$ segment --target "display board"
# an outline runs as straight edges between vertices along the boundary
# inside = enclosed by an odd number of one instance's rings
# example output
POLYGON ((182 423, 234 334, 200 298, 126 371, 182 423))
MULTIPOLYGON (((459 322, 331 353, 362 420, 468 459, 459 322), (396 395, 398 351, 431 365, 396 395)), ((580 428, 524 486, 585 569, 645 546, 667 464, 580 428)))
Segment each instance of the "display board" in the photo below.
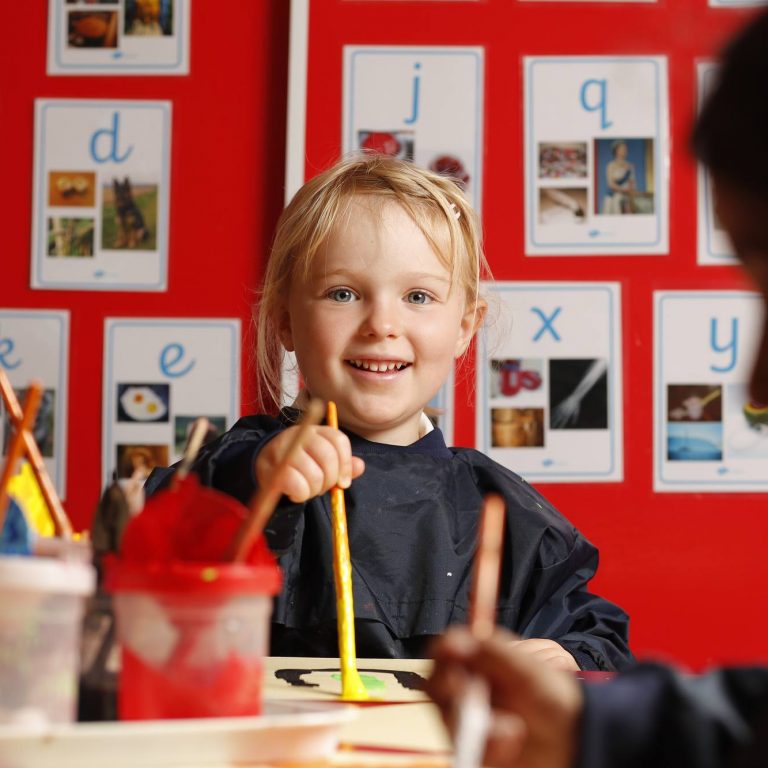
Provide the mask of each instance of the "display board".
MULTIPOLYGON (((709 181, 687 153, 688 131, 703 91, 711 85, 713 60, 726 37, 756 10, 744 3, 697 0, 617 1, 540 0, 293 0, 291 122, 287 174, 289 194, 345 151, 370 144, 433 168, 436 155, 450 154, 461 177, 471 179, 470 198, 482 214, 486 251, 497 285, 487 285, 492 319, 455 381, 453 442, 479 447, 533 483, 601 549, 601 567, 593 588, 624 606, 632 616, 631 641, 640 656, 656 655, 700 667, 714 660, 768 660, 768 648, 760 638, 768 623, 753 610, 754 586, 768 583, 762 544, 768 533, 768 513, 758 474, 768 477, 768 460, 753 446, 746 457, 726 452, 705 462, 685 456, 670 461, 666 448, 687 422, 667 417, 676 397, 696 394, 690 387, 712 385, 723 393, 722 431, 740 430, 737 386, 743 386, 744 370, 702 376, 684 312, 661 330, 654 322, 654 297, 669 291, 742 295, 738 308, 718 305, 717 366, 727 355, 731 315, 739 317, 739 345, 746 350, 757 307, 713 214, 709 181), (677 368, 658 370, 658 355, 675 358, 677 368), (461 62, 471 57, 482 83, 461 62)), ((708 334, 701 343, 712 352, 708 334)))

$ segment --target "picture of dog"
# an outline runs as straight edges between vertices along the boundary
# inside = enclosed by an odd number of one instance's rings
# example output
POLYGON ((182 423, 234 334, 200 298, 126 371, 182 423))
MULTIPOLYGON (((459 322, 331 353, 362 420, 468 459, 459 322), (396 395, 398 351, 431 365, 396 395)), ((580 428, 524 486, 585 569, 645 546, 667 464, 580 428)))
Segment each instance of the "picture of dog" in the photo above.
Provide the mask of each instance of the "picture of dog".
POLYGON ((103 186, 102 231, 102 249, 107 250, 155 250, 155 245, 157 195, 157 185, 134 183, 126 175, 123 179, 113 178, 112 183, 103 186))

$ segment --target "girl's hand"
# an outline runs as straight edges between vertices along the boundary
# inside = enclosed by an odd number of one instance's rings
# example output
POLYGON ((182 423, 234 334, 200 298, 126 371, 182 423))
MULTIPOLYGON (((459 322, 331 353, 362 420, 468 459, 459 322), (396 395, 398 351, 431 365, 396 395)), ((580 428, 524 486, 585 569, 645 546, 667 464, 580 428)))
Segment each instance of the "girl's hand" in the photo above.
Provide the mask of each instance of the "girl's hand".
POLYGON ((513 640, 510 644, 518 655, 526 655, 552 668, 559 669, 565 671, 576 672, 580 669, 573 655, 555 641, 542 638, 531 638, 523 640, 513 640))
POLYGON ((298 503, 303 502, 327 491, 336 485, 348 489, 352 480, 364 472, 364 463, 362 459, 352 456, 349 438, 339 430, 326 426, 314 426, 310 428, 302 447, 279 476, 275 476, 275 470, 285 455, 299 427, 293 425, 269 441, 259 454, 256 461, 256 476, 259 487, 270 487, 298 503))

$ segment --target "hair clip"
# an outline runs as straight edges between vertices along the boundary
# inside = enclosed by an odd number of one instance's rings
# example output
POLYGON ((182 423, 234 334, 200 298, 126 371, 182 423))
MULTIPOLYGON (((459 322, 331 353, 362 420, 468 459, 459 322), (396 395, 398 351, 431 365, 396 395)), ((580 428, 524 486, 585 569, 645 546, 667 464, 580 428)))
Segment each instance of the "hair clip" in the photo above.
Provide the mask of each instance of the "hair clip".
POLYGON ((461 213, 455 203, 451 203, 450 206, 453 211, 455 219, 459 220, 461 216, 461 213))

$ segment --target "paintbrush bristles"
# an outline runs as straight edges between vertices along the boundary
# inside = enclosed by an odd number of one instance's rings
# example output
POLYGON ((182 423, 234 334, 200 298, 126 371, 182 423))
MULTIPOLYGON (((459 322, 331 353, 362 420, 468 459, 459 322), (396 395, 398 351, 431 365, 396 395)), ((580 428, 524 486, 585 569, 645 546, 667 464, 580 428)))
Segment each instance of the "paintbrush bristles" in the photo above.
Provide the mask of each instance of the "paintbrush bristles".
POLYGON ((498 494, 489 494, 484 499, 481 515, 477 549, 475 559, 470 607, 469 626, 471 632, 477 639, 485 639, 491 636, 495 627, 500 570, 503 552, 503 543, 505 516, 505 507, 503 499, 498 494))

